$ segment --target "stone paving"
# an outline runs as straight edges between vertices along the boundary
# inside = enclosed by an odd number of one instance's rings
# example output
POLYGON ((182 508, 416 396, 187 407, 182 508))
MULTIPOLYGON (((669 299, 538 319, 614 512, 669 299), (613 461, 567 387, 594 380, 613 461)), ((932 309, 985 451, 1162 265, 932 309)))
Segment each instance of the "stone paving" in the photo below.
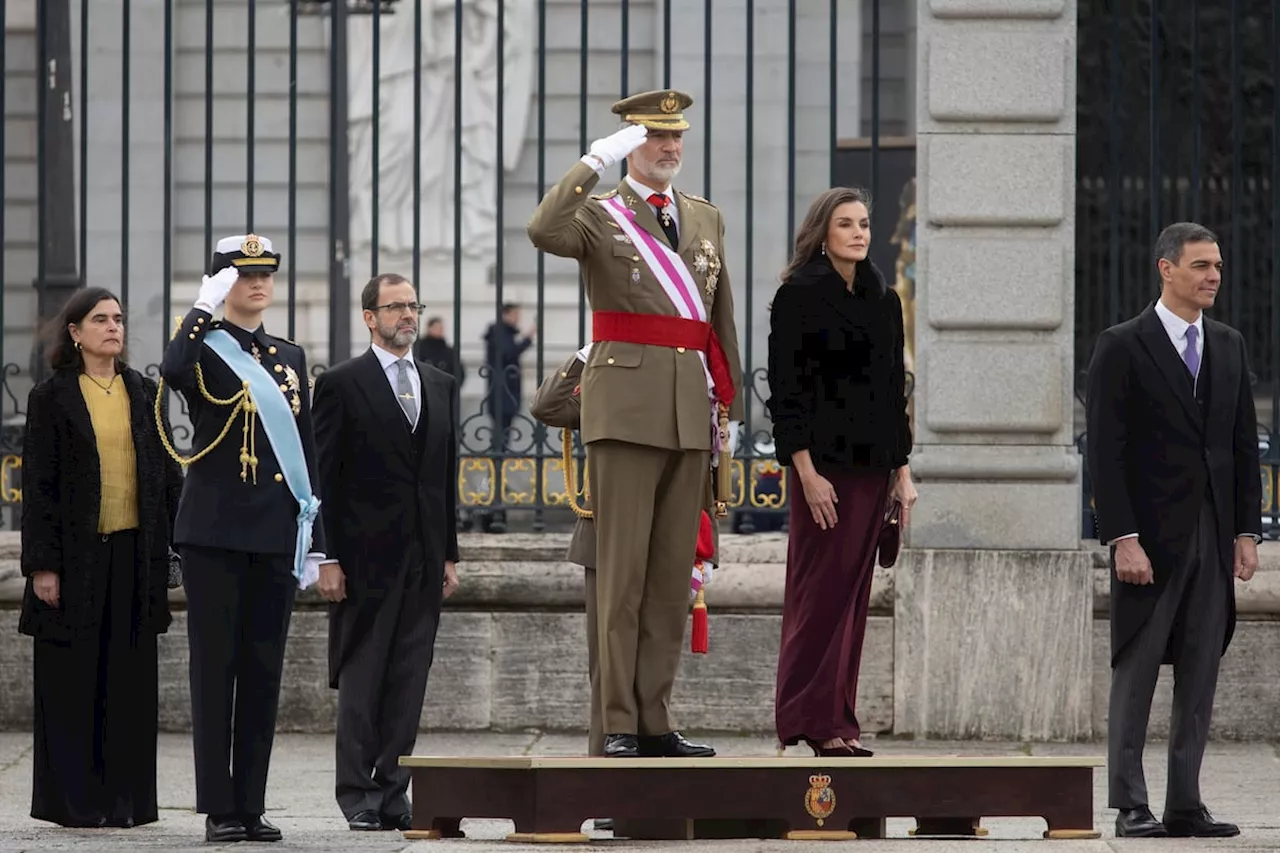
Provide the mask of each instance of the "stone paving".
MULTIPOLYGON (((914 822, 899 818, 889 821, 889 840, 848 842, 861 851, 901 851, 917 846, 931 853, 988 849, 1008 853, 1031 849, 1065 853, 1118 850, 1165 851, 1236 850, 1280 850, 1280 746, 1267 743, 1214 743, 1210 748, 1201 779, 1205 800, 1219 817, 1240 824, 1242 836, 1226 840, 1118 840, 1113 837, 1114 812, 1105 808, 1105 772, 1095 772, 1096 824, 1104 836, 1096 841, 1042 841, 1043 821, 1023 819, 984 820, 991 836, 979 840, 917 840, 906 837, 914 822)), ((203 818, 193 813, 194 793, 190 737, 183 734, 161 734, 159 754, 160 822, 134 830, 67 830, 30 819, 31 736, 27 733, 0 733, 0 851, 162 851, 231 849, 241 851, 264 846, 241 844, 216 848, 203 842, 203 818)), ((495 820, 464 821, 467 840, 409 843, 395 833, 356 833, 348 831, 333 801, 333 736, 282 734, 277 739, 268 791, 268 817, 283 829, 285 841, 268 849, 279 851, 413 851, 423 853, 437 849, 474 853, 525 848, 502 841, 512 824, 495 820)), ((581 754, 585 738, 576 735, 431 733, 420 736, 415 753, 444 755, 581 754)), ((871 743, 880 754, 1051 755, 1102 755, 1104 743, 1050 744, 916 742, 884 739, 871 743)), ((830 843, 741 840, 696 843, 698 849, 721 853, 831 849, 830 843)), ((774 745, 768 737, 706 736, 724 755, 774 755, 774 745)), ((1159 816, 1164 780, 1164 743, 1153 743, 1148 751, 1148 784, 1153 793, 1153 809, 1159 816)), ((593 847, 612 850, 689 848, 689 843, 613 841, 609 834, 592 832, 593 847)), ((806 749, 792 749, 787 754, 805 755, 806 749)), ((529 845, 545 852, 546 845, 529 845)))

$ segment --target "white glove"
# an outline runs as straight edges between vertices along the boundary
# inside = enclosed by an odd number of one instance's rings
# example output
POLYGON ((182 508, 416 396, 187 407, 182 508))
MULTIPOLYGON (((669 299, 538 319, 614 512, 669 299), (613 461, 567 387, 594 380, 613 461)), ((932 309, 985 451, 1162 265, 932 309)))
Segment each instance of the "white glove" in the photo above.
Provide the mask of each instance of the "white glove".
POLYGON ((736 456, 739 443, 739 438, 742 426, 742 421, 729 421, 727 425, 729 446, 729 453, 731 458, 736 456))
POLYGON ((318 582, 319 576, 319 568, 322 560, 325 560, 324 555, 316 553, 312 553, 307 555, 304 561, 303 576, 298 582, 299 588, 304 590, 318 582))
MULTIPOLYGON (((597 157, 599 162, 598 169, 607 169, 619 163, 646 141, 648 129, 642 125, 632 124, 602 139, 595 140, 591 145, 587 156, 584 161, 592 161, 597 157)), ((596 166, 595 161, 591 165, 596 166)))
POLYGON ((195 305, 211 314, 225 301, 226 297, 238 279, 238 270, 233 266, 228 266, 213 276, 203 276, 201 285, 195 305))
POLYGON ((584 364, 587 362, 592 345, 592 343, 588 343, 576 352, 576 358, 584 364))

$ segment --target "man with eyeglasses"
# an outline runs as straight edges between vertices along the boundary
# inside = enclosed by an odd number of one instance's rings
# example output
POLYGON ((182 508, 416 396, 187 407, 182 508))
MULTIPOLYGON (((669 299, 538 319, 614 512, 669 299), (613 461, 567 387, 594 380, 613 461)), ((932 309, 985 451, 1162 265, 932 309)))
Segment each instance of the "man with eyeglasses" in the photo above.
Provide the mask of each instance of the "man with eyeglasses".
POLYGON ((409 775, 398 759, 414 750, 442 604, 458 587, 455 488, 457 451, 454 377, 412 357, 421 309, 412 283, 390 272, 373 277, 362 291, 363 317, 371 335, 371 349, 322 373, 315 386, 314 411, 323 517, 329 534, 327 559, 320 564, 319 591, 330 603, 330 687, 339 691, 336 744, 336 799, 352 830, 406 830, 410 828, 409 775))

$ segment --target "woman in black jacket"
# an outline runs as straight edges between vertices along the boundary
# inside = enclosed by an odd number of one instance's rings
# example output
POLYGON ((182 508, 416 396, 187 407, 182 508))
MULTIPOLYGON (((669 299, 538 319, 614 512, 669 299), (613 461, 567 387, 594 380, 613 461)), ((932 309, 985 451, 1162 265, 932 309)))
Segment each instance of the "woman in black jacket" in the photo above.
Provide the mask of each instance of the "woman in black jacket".
POLYGON ((878 539, 887 508, 896 504, 904 526, 916 497, 907 462, 912 443, 905 391, 904 344, 901 302, 867 257, 870 242, 869 197, 860 189, 836 188, 823 193, 811 206, 797 236, 794 254, 772 303, 768 354, 769 402, 777 459, 789 468, 790 522, 781 647, 776 689, 776 723, 779 740, 784 747, 804 740, 818 756, 871 755, 861 744, 855 708, 858 674, 878 539))
POLYGON ((158 705, 157 636, 170 625, 168 541, 181 485, 181 472, 162 447, 154 417, 157 385, 124 363, 124 317, 117 297, 102 288, 86 288, 73 294, 52 330, 48 356, 55 373, 30 391, 24 439, 20 567, 27 580, 18 630, 34 638, 34 761, 31 817, 71 827, 129 827, 157 821, 156 750, 158 705))

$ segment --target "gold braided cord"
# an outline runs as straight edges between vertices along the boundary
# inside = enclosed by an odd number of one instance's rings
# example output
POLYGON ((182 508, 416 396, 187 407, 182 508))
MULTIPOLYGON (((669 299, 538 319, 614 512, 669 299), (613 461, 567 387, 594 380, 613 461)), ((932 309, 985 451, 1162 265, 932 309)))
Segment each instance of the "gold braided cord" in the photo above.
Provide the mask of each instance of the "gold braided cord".
POLYGON ((253 456, 248 445, 254 411, 253 405, 249 398, 247 384, 235 395, 224 400, 213 396, 208 390, 203 377, 201 366, 197 364, 195 368, 198 389, 204 399, 214 405, 233 407, 231 412, 219 435, 205 448, 189 457, 183 457, 176 450, 169 437, 162 413, 162 404, 165 386, 163 378, 159 378, 154 411, 154 416, 162 444, 170 456, 179 464, 186 467, 203 458, 220 444, 229 432, 236 417, 241 411, 245 411, 245 429, 246 441, 242 444, 241 465, 254 464, 256 481, 256 460, 253 456))
MULTIPOLYGON (((574 465, 572 429, 562 429, 562 446, 563 474, 566 498, 571 509, 577 517, 585 519, 593 519, 593 512, 580 506, 577 499, 577 489, 576 484, 572 482, 572 472, 574 465)), ((586 483, 586 467, 584 463, 584 473, 583 482, 586 483)))

